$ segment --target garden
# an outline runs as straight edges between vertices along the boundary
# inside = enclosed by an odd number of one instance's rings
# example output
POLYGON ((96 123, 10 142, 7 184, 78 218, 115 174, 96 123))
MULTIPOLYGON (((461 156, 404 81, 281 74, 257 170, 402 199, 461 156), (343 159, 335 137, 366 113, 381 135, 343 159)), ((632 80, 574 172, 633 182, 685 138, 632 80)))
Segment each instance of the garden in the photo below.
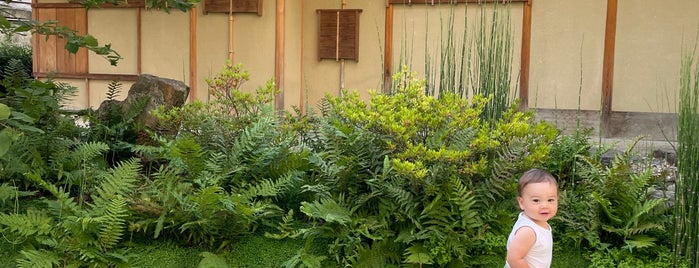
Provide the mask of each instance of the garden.
MULTIPOLYGON (((276 91, 272 80, 251 94, 238 89, 250 77, 242 65, 229 63, 208 80, 212 101, 192 101, 180 107, 145 111, 147 97, 138 101, 126 112, 114 106, 99 113, 92 109, 70 111, 62 106, 76 91, 71 85, 31 78, 31 49, 4 43, 0 49, 0 190, 0 267, 503 267, 505 260, 506 240, 519 211, 516 201, 518 177, 532 167, 549 170, 558 180, 560 200, 558 215, 550 221, 554 232, 553 267, 695 267, 699 264, 697 191, 699 155, 699 68, 694 53, 686 53, 682 64, 676 169, 655 170, 652 156, 634 148, 644 139, 638 136, 608 162, 602 157, 614 147, 597 141, 592 129, 578 129, 567 135, 550 123, 535 120, 533 111, 519 111, 515 100, 501 99, 497 92, 486 90, 470 96, 444 91, 435 93, 428 82, 405 68, 395 74, 391 93, 374 92, 367 101, 351 90, 339 96, 328 96, 314 109, 275 111, 272 104, 276 91), (146 111, 158 117, 158 128, 146 128, 135 118, 146 111), (667 194, 669 176, 674 178, 674 195, 667 194)), ((109 84, 107 101, 122 98, 126 93, 118 80, 109 84)))

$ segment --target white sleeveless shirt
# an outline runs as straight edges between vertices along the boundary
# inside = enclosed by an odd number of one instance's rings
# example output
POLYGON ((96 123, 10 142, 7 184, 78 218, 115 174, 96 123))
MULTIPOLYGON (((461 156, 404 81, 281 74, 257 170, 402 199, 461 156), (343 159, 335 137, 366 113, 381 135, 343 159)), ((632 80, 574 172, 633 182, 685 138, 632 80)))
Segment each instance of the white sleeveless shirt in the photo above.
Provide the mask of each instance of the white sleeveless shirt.
MULTIPOLYGON (((507 242, 507 248, 509 249, 511 243, 517 230, 523 227, 529 227, 535 232, 536 240, 534 244, 528 253, 525 258, 530 267, 535 268, 548 268, 551 266, 553 243, 552 234, 550 225, 547 224, 548 229, 542 227, 536 224, 522 213, 520 213, 518 219, 514 225, 507 242)), ((506 262, 505 267, 510 268, 509 264, 506 262)))

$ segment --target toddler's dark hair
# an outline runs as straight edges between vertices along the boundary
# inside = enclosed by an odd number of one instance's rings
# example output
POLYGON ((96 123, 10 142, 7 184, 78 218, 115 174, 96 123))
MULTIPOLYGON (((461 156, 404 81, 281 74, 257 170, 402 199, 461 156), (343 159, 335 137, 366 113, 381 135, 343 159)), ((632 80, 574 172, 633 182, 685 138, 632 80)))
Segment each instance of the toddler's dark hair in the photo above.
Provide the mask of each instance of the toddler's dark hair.
POLYGON ((553 183, 557 188, 558 186, 557 181, 555 177, 547 171, 539 169, 531 169, 522 174, 518 182, 518 195, 521 196, 523 189, 529 184, 533 183, 548 182, 553 183))

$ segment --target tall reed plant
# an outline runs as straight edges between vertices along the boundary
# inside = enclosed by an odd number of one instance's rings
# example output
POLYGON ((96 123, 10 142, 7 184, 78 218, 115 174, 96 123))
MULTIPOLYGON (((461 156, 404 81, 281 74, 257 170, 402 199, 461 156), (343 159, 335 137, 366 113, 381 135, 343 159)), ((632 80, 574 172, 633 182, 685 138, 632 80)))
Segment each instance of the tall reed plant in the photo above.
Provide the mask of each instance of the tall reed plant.
POLYGON ((481 117, 485 119, 499 119, 514 101, 515 83, 512 73, 513 59, 513 37, 509 4, 493 3, 492 8, 484 4, 479 4, 479 17, 474 19, 469 18, 469 4, 464 5, 463 17, 455 4, 450 5, 448 13, 440 13, 439 18, 440 23, 439 44, 436 49, 429 44, 429 29, 433 28, 426 24, 425 41, 425 76, 427 80, 425 87, 425 93, 432 96, 440 96, 446 93, 468 98, 472 95, 478 95, 486 97, 488 101, 481 117), (470 24, 468 20, 475 21, 470 24))
POLYGON ((481 6, 481 12, 480 21, 474 35, 475 39, 475 61, 471 63, 473 71, 471 75, 473 91, 473 95, 482 95, 488 97, 489 101, 482 117, 491 119, 500 118, 502 114, 510 105, 513 101, 512 74, 513 55, 511 20, 511 12, 509 4, 504 6, 494 3, 492 15, 489 23, 483 6, 481 6))
POLYGON ((697 139, 699 135, 699 60, 696 56, 696 44, 693 51, 683 53, 680 75, 680 97, 678 131, 678 174, 676 183, 675 212, 675 241, 674 246, 676 268, 685 260, 691 267, 699 267, 699 195, 696 194, 699 190, 699 143, 697 139))

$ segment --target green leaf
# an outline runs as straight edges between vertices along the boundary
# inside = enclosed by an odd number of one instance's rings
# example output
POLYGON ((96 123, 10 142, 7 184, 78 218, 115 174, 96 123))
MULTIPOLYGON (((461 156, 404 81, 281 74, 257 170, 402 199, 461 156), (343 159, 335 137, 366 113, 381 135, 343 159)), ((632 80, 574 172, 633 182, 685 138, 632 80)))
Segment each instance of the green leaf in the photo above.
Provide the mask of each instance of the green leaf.
POLYGON ((33 123, 34 121, 35 120, 31 117, 23 113, 15 111, 11 112, 13 119, 21 121, 28 123, 33 123))
POLYGON ((32 30, 32 26, 27 25, 23 25, 18 27, 13 30, 14 33, 28 32, 28 31, 32 30))
POLYGON ((11 113, 11 110, 7 105, 0 103, 0 120, 7 119, 8 119, 11 113))
POLYGON ((409 263, 420 264, 433 264, 433 260, 430 256, 429 251, 420 244, 416 244, 406 249, 404 255, 406 255, 405 262, 409 263))
POLYGON ((64 47, 66 50, 73 54, 77 53, 77 52, 80 47, 78 44, 70 42, 67 42, 65 46, 64 47))
POLYGON ((10 28, 11 24, 10 23, 4 16, 0 16, 0 26, 2 29, 6 29, 10 28))
POLYGON ((0 157, 1 157, 7 153, 12 143, 12 138, 10 137, 11 133, 7 129, 3 129, 0 133, 0 157))
POLYGON ((84 36, 82 41, 85 46, 98 46, 98 40, 94 37, 90 35, 85 35, 87 36, 84 36))

